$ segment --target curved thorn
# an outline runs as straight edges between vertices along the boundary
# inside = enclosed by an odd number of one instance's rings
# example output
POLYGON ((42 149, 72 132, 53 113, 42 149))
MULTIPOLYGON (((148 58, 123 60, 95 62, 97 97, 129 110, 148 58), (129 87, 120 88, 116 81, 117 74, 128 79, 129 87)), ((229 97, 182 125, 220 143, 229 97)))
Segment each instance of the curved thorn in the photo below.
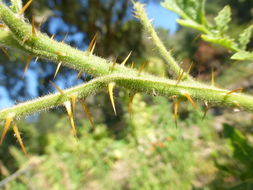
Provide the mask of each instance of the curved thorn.
POLYGON ((108 90, 111 102, 115 115, 117 115, 115 105, 113 94, 113 90, 115 86, 115 83, 109 83, 108 86, 108 90))
POLYGON ((62 62, 59 62, 57 66, 57 67, 56 71, 54 75, 54 79, 55 79, 61 66, 62 62))
POLYGON ((13 118, 11 117, 7 117, 5 123, 1 138, 0 142, 0 146, 2 144, 8 130, 10 125, 13 120, 13 118))
POLYGON ((31 56, 28 56, 26 60, 26 65, 24 69, 23 77, 22 78, 24 79, 26 73, 29 66, 30 62, 32 58, 31 56))
POLYGON ((56 84, 51 81, 48 81, 63 95, 65 93, 57 86, 56 85, 56 84))
POLYGON ((184 94, 184 95, 188 100, 194 108, 195 110, 199 110, 198 109, 195 103, 192 99, 190 95, 187 93, 184 94))
POLYGON ((32 2, 34 0, 29 0, 22 8, 19 12, 18 15, 21 16, 26 10, 32 2))
POLYGON ((80 102, 85 114, 89 121, 93 129, 95 129, 95 127, 90 113, 85 103, 83 103, 85 102, 81 100, 80 102))
POLYGON ((130 51, 130 53, 128 55, 121 64, 122 65, 124 66, 131 55, 132 53, 132 51, 130 51))
POLYGON ((16 124, 14 122, 13 129, 13 130, 18 141, 20 145, 23 152, 27 155, 27 152, 24 145, 20 134, 18 128, 16 124))
POLYGON ((72 112, 71 107, 71 103, 68 101, 64 103, 64 105, 66 109, 67 113, 69 117, 70 123, 72 128, 72 132, 75 137, 77 137, 77 134, 75 126, 72 112))

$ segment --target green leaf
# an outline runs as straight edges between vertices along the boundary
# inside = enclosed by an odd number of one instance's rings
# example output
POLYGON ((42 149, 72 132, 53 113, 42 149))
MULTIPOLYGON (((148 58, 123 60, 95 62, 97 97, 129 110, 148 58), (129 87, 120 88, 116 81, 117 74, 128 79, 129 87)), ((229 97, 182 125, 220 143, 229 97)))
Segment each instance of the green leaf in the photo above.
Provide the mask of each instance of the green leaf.
POLYGON ((208 32, 206 28, 202 25, 197 23, 192 20, 177 19, 178 24, 179 24, 186 27, 192 28, 194 29, 205 33, 208 32))
POLYGON ((221 33, 228 30, 228 25, 231 20, 231 10, 230 6, 226 5, 228 6, 226 6, 219 12, 217 17, 214 18, 216 23, 217 28, 221 33))
POLYGON ((239 47, 244 50, 245 50, 247 45, 250 41, 251 36, 253 27, 253 25, 250 26, 243 31, 244 32, 240 34, 239 39, 239 47))
POLYGON ((231 59, 238 60, 253 60, 253 53, 245 51, 240 51, 236 53, 231 57, 231 59))
POLYGON ((238 49, 236 43, 235 45, 234 39, 232 39, 226 36, 224 37, 209 35, 201 35, 202 39, 205 41, 217 44, 227 48, 234 51, 238 51, 236 50, 238 49))

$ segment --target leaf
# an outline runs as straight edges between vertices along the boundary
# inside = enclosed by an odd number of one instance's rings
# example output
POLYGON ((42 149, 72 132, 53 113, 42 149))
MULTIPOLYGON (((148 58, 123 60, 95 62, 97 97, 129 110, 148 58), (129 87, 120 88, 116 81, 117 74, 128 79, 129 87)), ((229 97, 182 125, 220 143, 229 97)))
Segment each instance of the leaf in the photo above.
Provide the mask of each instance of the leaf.
POLYGON ((221 33, 228 30, 228 25, 231 20, 231 10, 230 6, 226 5, 228 6, 226 6, 217 14, 219 15, 214 18, 216 23, 217 28, 221 33))
POLYGON ((251 36, 253 27, 253 25, 250 26, 243 31, 244 32, 240 34, 239 38, 238 42, 239 40, 239 47, 244 50, 245 50, 247 45, 250 41, 251 36))
POLYGON ((199 23, 203 23, 201 22, 204 21, 203 14, 204 16, 204 9, 203 7, 205 3, 205 0, 188 0, 184 1, 180 0, 166 0, 160 4, 162 5, 162 6, 178 14, 183 18, 189 20, 193 20, 199 23))
POLYGON ((235 40, 226 36, 224 37, 209 35, 201 35, 201 38, 205 41, 217 44, 225 47, 234 51, 238 50, 237 49, 237 47, 234 41, 235 40))
POLYGON ((183 26, 191 28, 205 33, 206 32, 207 32, 205 27, 204 26, 197 23, 192 20, 189 20, 177 19, 178 24, 179 24, 183 26))
POLYGON ((253 60, 253 53, 245 51, 241 51, 236 53, 231 57, 231 59, 238 60, 253 60))

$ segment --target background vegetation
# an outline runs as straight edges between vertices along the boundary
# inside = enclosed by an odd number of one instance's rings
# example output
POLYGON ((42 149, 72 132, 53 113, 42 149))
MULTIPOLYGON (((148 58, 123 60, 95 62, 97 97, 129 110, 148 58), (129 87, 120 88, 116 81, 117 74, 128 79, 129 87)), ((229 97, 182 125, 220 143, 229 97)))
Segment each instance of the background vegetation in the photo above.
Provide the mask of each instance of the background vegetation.
MULTIPOLYGON (((1 186, 5 189, 124 189, 204 189, 252 189, 253 177, 252 114, 242 111, 212 107, 204 120, 202 111, 197 112, 189 104, 180 104, 178 125, 176 129, 173 118, 173 105, 168 99, 156 96, 136 95, 133 102, 133 116, 127 114, 128 92, 120 89, 116 94, 116 100, 118 115, 115 117, 110 105, 108 96, 103 93, 91 96, 86 100, 96 126, 93 131, 80 106, 76 109, 75 118, 79 138, 77 142, 70 132, 68 119, 64 110, 60 107, 49 112, 34 115, 18 123, 26 148, 30 154, 28 159, 20 149, 15 137, 10 131, 0 149, 1 186), (5 179, 11 179, 7 184, 5 179)), ((50 35, 55 34, 55 39, 61 41, 68 32, 66 43, 81 49, 86 49, 94 34, 98 32, 97 46, 94 53, 111 60, 117 55, 120 63, 132 49, 133 54, 129 63, 134 60, 137 68, 147 61, 150 62, 145 70, 161 76, 170 74, 159 54, 155 51, 140 23, 131 16, 132 4, 126 0, 98 0, 76 1, 36 0, 26 12, 27 19, 35 16, 37 24, 43 19, 42 31, 50 35)), ((168 48, 173 48, 173 55, 182 62, 183 67, 188 68, 190 63, 195 62, 191 74, 202 81, 210 81, 212 70, 214 70, 216 84, 231 89, 243 87, 248 93, 252 93, 252 63, 248 61, 234 61, 230 60, 231 52, 224 48, 205 42, 198 37, 199 32, 181 26, 175 34, 171 34, 163 28, 156 29, 168 48)), ((8 89, 9 98, 18 102, 29 99, 33 96, 40 96, 55 90, 48 81, 53 80, 56 67, 49 62, 32 63, 28 69, 36 78, 35 87, 31 92, 31 84, 28 77, 22 80, 25 59, 20 52, 11 51, 9 57, 2 53, 0 69, 1 87, 8 89)), ((233 16, 228 33, 233 36, 240 34, 243 29, 252 23, 252 0, 240 1, 207 1, 206 11, 210 20, 227 4, 231 5, 233 16)), ((62 87, 68 87, 91 80, 91 76, 84 74, 76 81, 76 72, 63 67, 54 82, 62 87)), ((246 49, 250 51, 253 45, 251 40, 246 49)))

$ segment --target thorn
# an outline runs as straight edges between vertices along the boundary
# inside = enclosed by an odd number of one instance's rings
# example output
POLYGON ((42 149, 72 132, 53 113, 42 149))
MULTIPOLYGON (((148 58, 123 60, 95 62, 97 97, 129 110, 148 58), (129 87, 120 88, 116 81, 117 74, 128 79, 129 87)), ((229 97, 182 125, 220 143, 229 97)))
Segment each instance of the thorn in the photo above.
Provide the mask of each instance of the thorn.
POLYGON ((36 31, 35 26, 34 16, 32 16, 32 34, 35 35, 36 35, 36 31))
POLYGON ((22 45, 30 38, 26 37, 22 40, 22 45))
POLYGON ((10 58, 10 57, 5 47, 4 49, 3 46, 1 49, 3 52, 8 58, 9 60, 10 58))
POLYGON ((20 145, 23 152, 27 155, 27 152, 24 145, 20 134, 18 128, 16 124, 14 122, 13 129, 13 130, 20 145))
POLYGON ((121 64, 122 65, 124 66, 131 55, 132 53, 132 51, 130 51, 130 53, 128 55, 121 64))
POLYGON ((72 129, 73 134, 76 138, 77 136, 77 135, 75 126, 72 112, 71 107, 71 103, 68 101, 64 103, 64 105, 67 111, 67 113, 69 117, 70 122, 72 129))
POLYGON ((44 20, 44 16, 40 22, 39 22, 38 26, 38 30, 40 30, 43 22, 44 20))
POLYGON ((71 96, 72 109, 73 113, 75 112, 76 108, 76 96, 74 95, 71 96))
POLYGON ((198 109, 195 103, 192 99, 190 95, 187 93, 184 94, 184 95, 188 100, 194 108, 195 110, 199 110, 198 109))
POLYGON ((54 33, 50 38, 50 39, 54 39, 55 35, 54 33))
POLYGON ((62 41, 63 44, 66 39, 67 39, 68 35, 68 31, 65 35, 63 40, 62 41))
POLYGON ((29 0, 22 8, 19 12, 18 15, 21 16, 26 10, 32 2, 34 0, 29 0))
POLYGON ((5 25, 1 23, 0 24, 0 28, 5 28, 5 25))
POLYGON ((90 52, 91 55, 95 47, 96 42, 95 42, 98 34, 97 31, 93 38, 88 47, 87 51, 90 52))
POLYGON ((59 62, 55 73, 54 76, 54 80, 55 78, 56 77, 61 66, 62 62, 59 62))
POLYGON ((131 67, 129 68, 133 69, 134 68, 134 64, 136 63, 132 62, 131 65, 131 67))
POLYGON ((132 113, 132 109, 133 99, 135 95, 136 94, 130 94, 129 97, 128 112, 131 117, 132 113))
POLYGON ((109 83, 108 88, 108 90, 111 102, 115 115, 117 115, 115 105, 113 94, 113 90, 115 86, 115 83, 109 83))
POLYGON ((202 118, 203 121, 206 116, 209 109, 208 103, 206 102, 205 101, 205 106, 206 108, 202 118))
POLYGON ((141 73, 147 65, 147 64, 150 62, 146 61, 140 66, 139 72, 139 76, 141 73))
POLYGON ((39 58, 40 57, 38 57, 35 58, 35 62, 36 64, 39 58))
POLYGON ((117 63, 117 57, 115 57, 113 61, 113 65, 112 65, 111 69, 112 71, 115 67, 117 63))
POLYGON ((91 115, 85 103, 83 103, 85 102, 81 100, 80 102, 83 109, 85 113, 85 114, 89 121, 93 129, 95 128, 93 121, 91 117, 91 115))
POLYGON ((26 73, 32 58, 31 56, 28 56, 26 60, 26 66, 25 66, 23 75, 22 79, 24 79, 26 73))
POLYGON ((182 78, 184 74, 183 68, 182 71, 179 75, 177 80, 176 85, 178 85, 182 78))
POLYGON ((83 72, 81 71, 80 70, 77 76, 77 78, 78 80, 81 76, 83 72))
POLYGON ((177 128, 178 124, 177 126, 177 117, 178 113, 179 101, 176 101, 174 104, 174 120, 176 128, 177 128))
POLYGON ((238 92, 238 90, 241 94, 243 90, 243 88, 238 88, 236 89, 231 91, 225 94, 228 95, 229 95, 235 92, 238 92))
POLYGON ((10 125, 13 120, 13 118, 11 117, 7 117, 5 123, 1 138, 0 143, 1 146, 2 144, 8 130, 10 125))
POLYGON ((189 75, 191 71, 193 66, 193 62, 192 62, 188 69, 187 74, 189 75))
POLYGON ((215 85, 215 81, 214 77, 215 79, 214 74, 214 69, 212 67, 212 77, 211 75, 212 79, 211 77, 211 84, 213 88, 215 85))
POLYGON ((56 84, 51 81, 49 81, 61 94, 62 96, 64 93, 60 88, 55 85, 56 84))
POLYGON ((90 55, 92 55, 94 51, 96 43, 95 41, 90 52, 90 55))

